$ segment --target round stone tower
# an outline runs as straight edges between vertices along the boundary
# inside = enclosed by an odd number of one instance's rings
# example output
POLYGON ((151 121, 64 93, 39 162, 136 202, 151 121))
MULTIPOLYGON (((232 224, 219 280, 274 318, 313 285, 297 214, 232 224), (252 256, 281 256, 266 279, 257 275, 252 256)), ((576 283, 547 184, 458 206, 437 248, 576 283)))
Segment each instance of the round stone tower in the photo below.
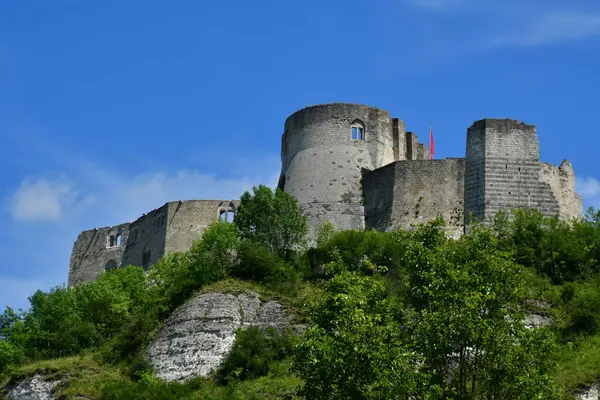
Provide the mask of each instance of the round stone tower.
POLYGON ((363 169, 373 170, 394 161, 399 139, 397 120, 392 121, 389 112, 376 108, 354 104, 335 103, 308 107, 296 112, 287 118, 282 139, 282 168, 279 186, 297 199, 308 218, 309 227, 312 231, 322 223, 329 221, 338 229, 364 229, 364 212, 361 180, 363 169))

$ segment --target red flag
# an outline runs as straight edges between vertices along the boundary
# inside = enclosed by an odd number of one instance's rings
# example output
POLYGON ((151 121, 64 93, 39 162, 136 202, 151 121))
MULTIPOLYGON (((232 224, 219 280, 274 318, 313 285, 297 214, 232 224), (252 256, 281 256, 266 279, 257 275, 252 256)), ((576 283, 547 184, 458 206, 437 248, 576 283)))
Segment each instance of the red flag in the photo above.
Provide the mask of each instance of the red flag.
POLYGON ((432 132, 432 128, 430 124, 430 139, 429 137, 430 144, 429 148, 430 152, 430 160, 432 160, 434 155, 434 142, 432 132))

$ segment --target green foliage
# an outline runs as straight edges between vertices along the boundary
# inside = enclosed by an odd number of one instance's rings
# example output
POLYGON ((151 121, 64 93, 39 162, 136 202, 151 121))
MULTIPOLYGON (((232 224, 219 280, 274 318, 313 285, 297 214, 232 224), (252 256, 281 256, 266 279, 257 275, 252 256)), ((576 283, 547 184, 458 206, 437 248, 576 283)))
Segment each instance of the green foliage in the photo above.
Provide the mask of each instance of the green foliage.
POLYGON ((389 299, 385 283, 380 277, 365 277, 355 272, 341 272, 328 282, 326 289, 327 293, 324 299, 315 303, 311 308, 311 314, 314 324, 305 334, 296 354, 295 364, 298 374, 303 378, 304 384, 301 394, 308 399, 373 399, 410 398, 419 379, 416 369, 418 358, 407 346, 407 341, 397 314, 401 313, 402 307, 389 299))
POLYGON ((22 348, 8 341, 4 340, 0 340, 0 374, 5 373, 3 372, 8 371, 11 366, 17 365, 23 360, 24 356, 24 352, 22 348))
POLYGON ((415 350, 425 358, 422 371, 432 376, 430 384, 439 389, 445 398, 518 398, 529 399, 548 394, 549 384, 546 375, 550 369, 550 363, 546 355, 553 350, 553 337, 545 330, 530 331, 522 324, 523 316, 520 307, 526 292, 524 286, 525 281, 522 268, 510 260, 509 254, 498 250, 496 239, 487 229, 476 228, 471 234, 455 241, 449 241, 435 252, 416 245, 413 250, 414 262, 410 264, 409 300, 414 313, 410 330, 415 341, 415 350))
POLYGON ((281 256, 286 256, 294 250, 303 245, 303 241, 307 231, 306 218, 302 212, 296 199, 291 195, 279 189, 274 192, 266 186, 253 187, 253 194, 246 192, 242 195, 239 208, 233 223, 239 228, 242 237, 264 247, 272 253, 281 256))
POLYGON ((294 271, 286 262, 270 252, 266 248, 257 245, 249 241, 244 241, 239 249, 238 258, 238 262, 231 274, 233 277, 260 282, 265 282, 286 281, 294 276, 294 271))
POLYGON ((559 283, 587 279, 598 273, 598 261, 600 257, 600 226, 599 222, 600 214, 589 209, 585 219, 568 222, 553 218, 543 217, 539 211, 525 209, 513 210, 510 217, 503 213, 496 216, 492 223, 493 231, 500 240, 501 247, 512 253, 514 261, 549 277, 553 283, 559 283))
MULTIPOLYGON (((344 256, 334 252, 335 260, 326 265, 326 270, 335 270, 334 276, 328 283, 326 297, 311 307, 311 315, 314 325, 308 331, 299 347, 296 364, 298 372, 304 381, 303 393, 307 399, 375 399, 394 398, 463 399, 467 398, 524 399, 538 398, 552 395, 552 387, 547 375, 551 368, 549 356, 554 348, 554 337, 546 330, 530 331, 523 326, 520 306, 525 294, 523 268, 511 261, 510 254, 499 250, 497 240, 487 229, 479 228, 469 235, 455 241, 448 241, 440 235, 440 225, 433 223, 417 229, 410 240, 405 240, 403 253, 409 284, 407 291, 398 292, 390 282, 375 273, 371 276, 344 268, 344 256)), ((374 252, 363 255, 377 257, 379 248, 374 246, 374 252)))
POLYGON ((229 354, 220 367, 217 375, 220 382, 225 383, 242 380, 255 379, 269 374, 275 372, 277 368, 277 364, 281 362, 292 355, 295 336, 292 332, 287 331, 280 333, 273 328, 263 329, 256 327, 252 327, 237 333, 235 342, 229 354))

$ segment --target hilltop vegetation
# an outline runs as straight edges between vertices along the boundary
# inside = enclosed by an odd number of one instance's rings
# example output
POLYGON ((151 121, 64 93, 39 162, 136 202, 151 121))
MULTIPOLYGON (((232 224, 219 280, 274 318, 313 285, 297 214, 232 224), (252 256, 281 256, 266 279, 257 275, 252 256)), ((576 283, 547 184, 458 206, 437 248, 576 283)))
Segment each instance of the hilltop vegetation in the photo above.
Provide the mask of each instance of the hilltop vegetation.
POLYGON ((166 255, 147 275, 140 267, 131 267, 108 271, 95 282, 71 288, 57 287, 46 293, 39 291, 30 297, 31 308, 21 312, 7 308, 0 316, 0 386, 37 373, 59 377, 69 383, 59 389, 65 398, 112 399, 403 399, 563 399, 600 378, 600 212, 589 210, 584 218, 569 224, 531 210, 516 210, 510 218, 499 213, 489 226, 477 226, 459 240, 446 239, 441 218, 409 231, 385 232, 334 231, 330 225, 321 227, 314 248, 305 245, 306 222, 292 196, 262 186, 244 194, 234 224, 216 222, 188 252, 166 255), (229 356, 214 375, 181 384, 161 382, 152 372, 144 354, 147 346, 168 316, 196 292, 240 290, 247 288, 284 302, 308 328, 302 335, 253 328, 240 332, 229 356), (540 313, 554 321, 547 327, 529 329, 522 323, 528 313, 540 313))

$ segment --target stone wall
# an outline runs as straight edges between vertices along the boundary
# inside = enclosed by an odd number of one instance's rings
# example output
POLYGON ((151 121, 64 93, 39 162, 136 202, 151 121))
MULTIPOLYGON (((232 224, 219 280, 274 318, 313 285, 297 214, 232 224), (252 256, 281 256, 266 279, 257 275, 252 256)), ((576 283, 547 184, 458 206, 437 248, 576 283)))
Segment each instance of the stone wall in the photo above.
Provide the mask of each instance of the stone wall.
POLYGON ((220 200, 191 200, 189 201, 170 202, 144 215, 132 223, 127 223, 112 227, 101 228, 81 232, 72 250, 68 285, 72 286, 77 284, 94 280, 107 269, 133 265, 148 268, 157 262, 163 255, 173 252, 189 251, 194 240, 200 239, 206 228, 220 217, 220 212, 230 210, 235 213, 240 201, 220 200), (120 235, 121 240, 118 245, 110 246, 110 237, 120 235))
POLYGON ((193 241, 201 238, 204 232, 210 224, 218 219, 221 211, 231 210, 235 213, 239 204, 239 200, 234 201, 226 200, 188 200, 168 203, 168 223, 166 233, 165 253, 188 251, 190 249, 193 241))
POLYGON ((539 146, 535 127, 517 121, 505 119, 485 119, 474 123, 467 131, 465 198, 465 214, 486 222, 500 210, 509 211, 513 208, 536 208, 547 216, 559 215, 559 204, 548 184, 540 180, 539 146))
POLYGON ((130 225, 130 234, 125 244, 125 249, 122 262, 119 266, 122 267, 131 265, 144 267, 146 270, 151 265, 155 264, 165 253, 166 220, 167 206, 165 203, 162 207, 155 209, 139 218, 130 225))
POLYGON ((559 217, 566 220, 581 217, 582 213, 582 200, 575 191, 575 176, 573 168, 568 160, 564 160, 559 167, 543 162, 540 165, 540 181, 548 185, 554 197, 557 199, 559 208, 559 217))
POLYGON ((68 277, 69 286, 82 282, 95 280, 98 275, 104 272, 106 267, 116 267, 121 265, 125 248, 126 247, 122 244, 128 240, 130 223, 126 223, 117 226, 100 228, 85 231, 80 233, 74 245, 70 261, 69 278, 68 277), (109 236, 121 234, 121 245, 115 246, 110 246, 109 241, 109 236))
POLYGON ((458 158, 450 158, 442 160, 413 160, 399 161, 366 174, 364 179, 365 201, 365 219, 367 228, 387 231, 405 228, 432 220, 441 215, 445 220, 447 227, 447 234, 453 238, 462 235, 464 225, 463 214, 464 182, 465 160, 458 158))

